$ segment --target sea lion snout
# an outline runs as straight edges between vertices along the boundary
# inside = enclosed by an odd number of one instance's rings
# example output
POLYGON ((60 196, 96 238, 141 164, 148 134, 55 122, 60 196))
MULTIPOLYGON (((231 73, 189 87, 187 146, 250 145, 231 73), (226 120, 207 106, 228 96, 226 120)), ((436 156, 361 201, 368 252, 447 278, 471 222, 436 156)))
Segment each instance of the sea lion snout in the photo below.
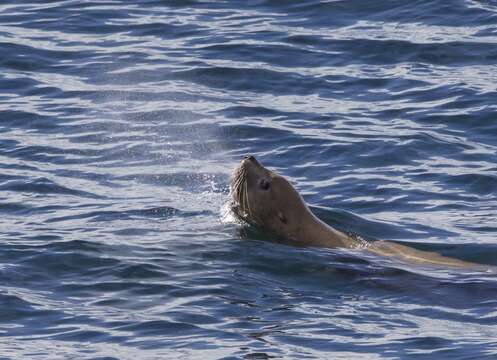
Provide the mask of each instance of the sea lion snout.
POLYGON ((250 163, 261 166, 259 162, 257 160, 253 155, 246 155, 242 161, 242 163, 250 163))
POLYGON ((264 169, 264 168, 253 155, 246 155, 241 162, 242 166, 245 165, 254 165, 257 167, 255 168, 260 168, 264 169))

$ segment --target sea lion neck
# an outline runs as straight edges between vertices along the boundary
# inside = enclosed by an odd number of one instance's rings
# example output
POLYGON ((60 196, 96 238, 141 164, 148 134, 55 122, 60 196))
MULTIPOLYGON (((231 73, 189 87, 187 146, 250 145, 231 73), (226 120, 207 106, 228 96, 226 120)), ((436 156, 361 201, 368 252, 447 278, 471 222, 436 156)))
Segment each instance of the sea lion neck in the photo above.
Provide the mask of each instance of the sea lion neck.
POLYGON ((357 241, 344 233, 332 227, 325 223, 312 213, 310 209, 306 206, 307 210, 303 215, 302 221, 303 227, 303 234, 307 234, 302 240, 309 245, 314 246, 328 247, 332 248, 337 247, 343 247, 350 248, 358 246, 357 241))

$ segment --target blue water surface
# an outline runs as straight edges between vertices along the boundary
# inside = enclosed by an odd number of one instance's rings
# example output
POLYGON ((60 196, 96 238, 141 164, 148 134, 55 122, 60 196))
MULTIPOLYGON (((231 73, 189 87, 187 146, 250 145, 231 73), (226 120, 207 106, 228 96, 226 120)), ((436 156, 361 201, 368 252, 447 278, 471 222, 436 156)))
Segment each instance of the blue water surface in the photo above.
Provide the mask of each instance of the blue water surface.
POLYGON ((271 235, 231 222, 222 209, 228 201, 229 176, 243 155, 253 154, 265 165, 285 175, 303 195, 313 211, 327 223, 370 239, 392 240, 461 259, 497 266, 497 3, 493 1, 364 0, 322 1, 101 0, 30 1, 2 0, 0 7, 0 359, 9 359, 399 359, 497 359, 497 275, 478 271, 424 268, 340 249, 297 248, 272 241, 271 235))

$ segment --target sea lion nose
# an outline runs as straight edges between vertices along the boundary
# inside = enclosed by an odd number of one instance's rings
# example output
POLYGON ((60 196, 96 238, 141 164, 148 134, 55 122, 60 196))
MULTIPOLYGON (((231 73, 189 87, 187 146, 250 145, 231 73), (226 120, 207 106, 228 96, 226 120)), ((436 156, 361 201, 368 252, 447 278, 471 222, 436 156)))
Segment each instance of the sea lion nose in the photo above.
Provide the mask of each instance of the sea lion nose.
POLYGON ((243 158, 250 161, 254 161, 256 160, 254 156, 250 155, 247 155, 243 158))

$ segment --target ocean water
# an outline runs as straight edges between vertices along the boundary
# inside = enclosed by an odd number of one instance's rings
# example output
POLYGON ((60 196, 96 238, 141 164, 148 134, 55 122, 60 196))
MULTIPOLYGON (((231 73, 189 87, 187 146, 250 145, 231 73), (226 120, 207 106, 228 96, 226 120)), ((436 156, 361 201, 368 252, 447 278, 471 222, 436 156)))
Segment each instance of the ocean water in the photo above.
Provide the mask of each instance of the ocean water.
POLYGON ((0 7, 0 359, 497 359, 497 275, 483 272, 424 268, 340 249, 297 248, 272 241, 271 235, 230 221, 224 212, 230 174, 244 155, 253 154, 266 166, 285 175, 303 195, 313 211, 329 224, 372 240, 385 239, 479 263, 497 266, 497 3, 493 1, 371 1, 367 0, 331 1, 209 1, 107 0, 27 1, 2 0, 0 7))

